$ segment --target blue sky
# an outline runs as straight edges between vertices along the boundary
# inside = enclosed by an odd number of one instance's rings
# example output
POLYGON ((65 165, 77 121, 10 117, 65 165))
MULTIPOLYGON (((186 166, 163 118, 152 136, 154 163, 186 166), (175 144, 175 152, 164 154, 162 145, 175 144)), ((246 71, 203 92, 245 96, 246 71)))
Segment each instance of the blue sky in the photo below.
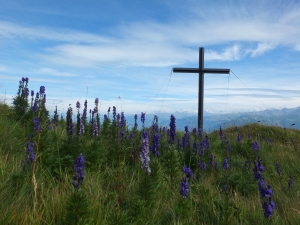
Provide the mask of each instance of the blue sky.
POLYGON ((266 1, 256 0, 246 1, 154 0, 150 1, 140 0, 123 1, 99 0, 63 0, 48 0, 14 1, 0 0, 0 98, 8 103, 17 92, 19 80, 23 77, 29 77, 29 89, 37 91, 42 84, 46 87, 48 109, 53 112, 56 104, 61 113, 65 113, 70 103, 74 108, 77 100, 83 103, 86 98, 90 109, 93 107, 94 98, 98 97, 101 103, 100 113, 105 113, 108 107, 117 106, 118 110, 127 113, 138 113, 142 112, 153 113, 183 111, 197 112, 198 96, 198 74, 189 74, 171 73, 172 67, 198 67, 198 55, 199 47, 204 47, 205 68, 229 68, 235 73, 230 75, 214 74, 205 74, 204 107, 206 111, 219 112, 228 112, 261 110, 273 108, 291 108, 300 106, 300 1, 266 1))

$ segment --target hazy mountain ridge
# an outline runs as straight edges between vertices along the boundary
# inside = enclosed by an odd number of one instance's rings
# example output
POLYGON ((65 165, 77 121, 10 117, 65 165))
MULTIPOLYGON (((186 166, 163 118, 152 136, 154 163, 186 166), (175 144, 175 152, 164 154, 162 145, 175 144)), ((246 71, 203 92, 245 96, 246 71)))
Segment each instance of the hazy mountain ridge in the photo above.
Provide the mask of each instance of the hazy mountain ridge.
MULTIPOLYGON (((241 112, 235 113, 218 113, 204 112, 204 131, 209 132, 219 128, 221 126, 224 128, 230 126, 240 126, 249 123, 259 123, 283 127, 289 128, 300 129, 300 107, 295 108, 270 109, 262 111, 241 112)), ((173 114, 176 118, 176 128, 179 130, 184 130, 184 127, 187 126, 191 129, 197 126, 197 114, 189 112, 174 112, 173 114)), ((158 122, 159 126, 169 126, 170 118, 171 113, 161 113, 157 115, 159 116, 158 122)), ((154 114, 146 114, 145 127, 151 126, 153 122, 154 114)), ((134 125, 133 115, 125 115, 128 124, 134 125)), ((140 129, 141 127, 140 116, 139 114, 137 122, 140 129)))

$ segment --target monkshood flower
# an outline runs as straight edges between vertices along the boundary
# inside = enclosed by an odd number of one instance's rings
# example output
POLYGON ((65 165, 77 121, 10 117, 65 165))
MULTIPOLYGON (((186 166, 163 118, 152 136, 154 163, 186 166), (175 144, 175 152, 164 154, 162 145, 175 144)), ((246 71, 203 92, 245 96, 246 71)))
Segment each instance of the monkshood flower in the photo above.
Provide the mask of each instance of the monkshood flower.
POLYGON ((182 140, 183 147, 190 147, 190 134, 187 126, 185 126, 185 132, 186 132, 183 137, 182 140))
POLYGON ((206 135, 204 140, 205 140, 204 144, 204 148, 209 149, 210 149, 210 144, 208 136, 206 135))
POLYGON ((145 119, 145 113, 141 112, 141 121, 144 127, 145 119))
POLYGON ((259 143, 258 145, 257 141, 256 141, 252 143, 252 147, 255 152, 257 152, 260 148, 259 143))
POLYGON ((158 133, 155 133, 153 136, 153 142, 152 151, 152 155, 155 157, 160 155, 160 152, 158 151, 160 146, 160 137, 158 133))
POLYGON ((228 169, 229 168, 228 159, 227 157, 222 163, 222 168, 224 169, 228 169))
POLYGON ((30 135, 29 140, 27 143, 26 156, 26 163, 29 164, 33 162, 34 162, 35 158, 34 147, 34 143, 32 142, 32 138, 30 135))
POLYGON ((107 120, 108 118, 108 117, 105 113, 104 115, 104 120, 107 120))
POLYGON ((265 218, 268 218, 272 216, 274 208, 275 209, 276 209, 276 205, 272 200, 270 197, 269 200, 264 202, 262 206, 264 213, 265 218))
POLYGON ((71 123, 68 128, 68 133, 69 137, 72 137, 74 133, 74 127, 73 123, 71 123))
POLYGON ((29 89, 27 88, 25 88, 25 97, 26 99, 29 95, 29 89))
POLYGON ((116 108, 117 107, 113 106, 113 118, 114 122, 116 118, 116 108))
POLYGON ((158 131, 158 124, 156 123, 155 122, 152 126, 152 133, 157 133, 158 131))
POLYGON ((121 116, 119 126, 121 128, 125 126, 125 119, 124 112, 121 112, 121 116))
POLYGON ((192 178, 193 176, 192 170, 188 167, 185 165, 184 166, 182 169, 182 170, 185 174, 187 178, 192 178))
POLYGON ((82 116, 82 120, 85 122, 86 122, 87 114, 87 100, 85 100, 83 112, 82 116))
POLYGON ((36 98, 32 107, 32 112, 36 112, 38 107, 38 101, 36 98))
POLYGON ((73 134, 73 129, 72 118, 73 110, 71 106, 72 105, 69 105, 69 109, 68 107, 66 122, 67 126, 67 133, 69 136, 70 138, 73 134))
POLYGON ((198 149, 198 144, 196 140, 193 144, 194 151, 197 155, 198 149))
POLYGON ((35 117, 34 120, 34 130, 35 132, 39 132, 41 130, 39 118, 37 117, 35 117))
POLYGON ((80 107, 80 103, 81 102, 77 101, 76 106, 76 107, 79 111, 80 107))
POLYGON ((265 171, 264 167, 259 159, 259 161, 257 161, 255 159, 254 164, 254 170, 253 168, 254 175, 254 179, 257 180, 261 179, 262 177, 261 173, 265 171))
POLYGON ((279 163, 276 163, 276 169, 279 176, 281 176, 282 172, 282 168, 281 168, 279 163))
POLYGON ((40 86, 40 95, 46 94, 45 93, 45 86, 40 86))
POLYGON ((137 114, 134 115, 135 124, 134 122, 134 127, 137 128, 138 127, 137 120, 137 114))
POLYGON ((198 168, 200 168, 202 170, 206 170, 206 164, 205 163, 201 163, 200 159, 199 161, 198 159, 198 168))
POLYGON ((238 142, 240 142, 242 138, 241 134, 238 134, 237 139, 238 142))
POLYGON ((141 168, 144 169, 149 175, 151 172, 151 170, 149 166, 150 157, 149 156, 149 149, 148 132, 146 131, 144 131, 142 137, 142 151, 140 152, 140 156, 142 165, 141 168))
POLYGON ((181 182, 180 185, 181 190, 180 188, 180 193, 183 198, 186 198, 189 192, 189 185, 187 179, 184 177, 183 177, 181 182))
POLYGON ((93 137, 97 137, 98 135, 98 125, 96 121, 93 123, 93 137))
POLYGON ((76 191, 77 190, 79 189, 79 185, 82 184, 84 177, 84 167, 85 159, 81 152, 80 154, 76 160, 75 161, 74 169, 75 173, 75 176, 73 178, 73 183, 72 183, 76 191))
POLYGON ((175 121, 176 119, 174 115, 171 115, 170 118, 170 142, 169 140, 170 144, 171 144, 175 142, 176 132, 176 126, 175 121))
POLYGON ((94 103, 95 103, 96 106, 98 106, 99 102, 99 100, 100 99, 96 98, 94 103))

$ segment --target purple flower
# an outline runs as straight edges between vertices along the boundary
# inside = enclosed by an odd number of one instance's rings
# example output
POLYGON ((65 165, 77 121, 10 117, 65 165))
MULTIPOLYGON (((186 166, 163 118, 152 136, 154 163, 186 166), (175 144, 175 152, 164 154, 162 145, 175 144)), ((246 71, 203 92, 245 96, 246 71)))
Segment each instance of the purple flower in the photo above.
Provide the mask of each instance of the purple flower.
POLYGON ((148 132, 146 131, 144 131, 142 137, 142 151, 140 153, 141 162, 142 164, 141 168, 145 170, 149 175, 151 171, 151 170, 149 166, 150 157, 149 156, 149 149, 148 132))
POLYGON ((199 161, 198 159, 198 168, 203 169, 201 170, 206 170, 206 164, 205 163, 201 163, 200 159, 199 161))
POLYGON ((98 125, 96 121, 93 123, 93 137, 97 137, 98 135, 98 125))
POLYGON ((141 112, 141 121, 143 124, 144 126, 145 118, 145 113, 141 112))
POLYGON ((160 137, 158 133, 157 133, 153 135, 153 139, 152 154, 154 156, 159 156, 160 154, 159 150, 158 152, 160 145, 160 137))
POLYGON ((35 117, 34 120, 34 131, 37 132, 40 130, 41 130, 39 118, 37 117, 35 117))
POLYGON ((180 188, 180 193, 183 198, 186 198, 188 194, 189 190, 189 185, 187 179, 184 177, 183 176, 180 186, 181 190, 180 188))
POLYGON ((269 200, 264 202, 262 206, 264 213, 265 218, 268 218, 272 216, 273 212, 273 211, 276 207, 275 203, 270 199, 272 198, 269 198, 269 200))
POLYGON ((45 86, 40 86, 40 93, 41 95, 45 94, 45 86))
POLYGON ((121 117, 119 127, 120 125, 120 129, 121 128, 125 126, 125 119, 124 112, 121 112, 121 117))
POLYGON ((29 139, 31 140, 27 142, 26 157, 26 163, 28 164, 32 163, 35 159, 34 147, 34 143, 32 142, 32 138, 30 137, 29 139))
POLYGON ((229 168, 228 159, 227 157, 222 163, 222 168, 224 169, 228 169, 229 168))
POLYGON ((97 97, 95 100, 95 104, 97 107, 99 103, 99 99, 97 97))
POLYGON ((257 141, 256 141, 252 143, 252 147, 255 152, 257 152, 260 148, 259 143, 258 145, 257 141))
POLYGON ((108 118, 106 114, 104 114, 104 120, 107 120, 108 118))
POLYGON ((82 116, 82 120, 86 122, 87 114, 87 100, 85 100, 83 112, 82 116))
POLYGON ((74 170, 76 175, 73 178, 73 183, 72 183, 76 191, 77 190, 78 190, 80 184, 82 184, 84 177, 84 167, 85 159, 81 152, 80 154, 76 160, 75 161, 74 170))
POLYGON ((70 123, 69 126, 68 133, 71 138, 74 132, 74 127, 73 123, 70 123))
POLYGON ((116 108, 117 107, 113 106, 113 118, 115 121, 116 117, 116 108))
POLYGON ((184 166, 182 169, 182 170, 186 175, 187 178, 192 178, 193 176, 192 170, 188 167, 185 165, 184 166))
POLYGON ((176 132, 176 126, 175 121, 176 119, 174 115, 171 115, 170 120, 170 144, 171 144, 175 142, 176 132))
POLYGON ((76 107, 79 111, 80 107, 80 103, 81 102, 77 101, 76 106, 76 107))
POLYGON ((238 134, 237 139, 238 142, 240 142, 242 138, 241 134, 238 134))
POLYGON ((254 175, 254 179, 257 180, 261 179, 262 177, 261 172, 264 172, 265 170, 263 165, 262 164, 260 160, 257 162, 255 159, 254 163, 254 167, 253 169, 254 175))

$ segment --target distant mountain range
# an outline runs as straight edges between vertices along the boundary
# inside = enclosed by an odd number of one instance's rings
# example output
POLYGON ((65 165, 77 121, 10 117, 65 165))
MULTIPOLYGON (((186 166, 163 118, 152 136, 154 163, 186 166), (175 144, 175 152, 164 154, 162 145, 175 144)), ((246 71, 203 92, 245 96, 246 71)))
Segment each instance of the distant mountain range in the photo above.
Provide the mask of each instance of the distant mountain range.
MULTIPOLYGON (((242 112, 224 114, 226 113, 218 113, 204 112, 204 131, 209 132, 218 129, 221 125, 223 129, 229 126, 241 126, 250 123, 258 123, 288 128, 299 129, 300 131, 300 107, 295 108, 270 109, 262 111, 242 112)), ((195 127, 197 127, 197 114, 189 112, 174 112, 173 114, 176 118, 176 126, 177 130, 184 130, 184 126, 188 126, 190 131, 195 127)), ((159 126, 165 126, 169 127, 171 113, 161 113, 157 115, 159 117, 158 122, 159 126)), ((154 114, 146 114, 146 118, 145 125, 147 127, 151 126, 153 122, 154 114)), ((134 124, 134 115, 125 115, 127 124, 132 125, 134 124)), ((140 115, 138 115, 138 127, 141 128, 140 115)))

